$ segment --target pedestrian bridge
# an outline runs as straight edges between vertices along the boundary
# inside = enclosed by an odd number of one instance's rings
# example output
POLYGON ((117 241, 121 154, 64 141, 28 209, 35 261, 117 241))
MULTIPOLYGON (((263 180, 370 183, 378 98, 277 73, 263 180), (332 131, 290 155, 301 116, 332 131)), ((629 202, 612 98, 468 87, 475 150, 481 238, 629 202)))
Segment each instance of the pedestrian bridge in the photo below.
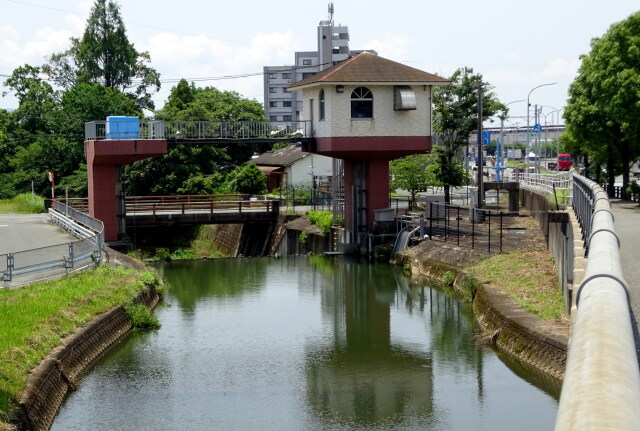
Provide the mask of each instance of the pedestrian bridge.
MULTIPOLYGON (((129 196, 124 198, 124 205, 125 211, 118 214, 118 218, 125 218, 127 226, 145 227, 175 225, 213 224, 231 224, 253 222, 271 222, 276 220, 279 213, 280 204, 279 200, 272 200, 264 197, 254 198, 241 194, 220 194, 218 195, 187 195, 165 196, 129 196)), ((67 200, 70 206, 81 212, 88 212, 88 198, 73 198, 67 200)))
POLYGON ((310 121, 275 122, 263 121, 242 121, 228 122, 206 121, 181 121, 139 120, 135 117, 117 117, 116 121, 112 118, 106 121, 93 121, 85 124, 85 141, 108 140, 164 140, 176 142, 209 143, 243 143, 306 142, 314 136, 310 121))

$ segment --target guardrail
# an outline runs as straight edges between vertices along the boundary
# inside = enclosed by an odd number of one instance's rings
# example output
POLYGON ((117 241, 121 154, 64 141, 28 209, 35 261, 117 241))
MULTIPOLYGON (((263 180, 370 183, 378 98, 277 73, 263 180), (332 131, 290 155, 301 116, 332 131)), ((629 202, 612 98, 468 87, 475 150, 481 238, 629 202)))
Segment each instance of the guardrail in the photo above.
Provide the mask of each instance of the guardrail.
POLYGON ((636 430, 640 425, 640 376, 632 323, 627 286, 622 273, 619 252, 619 239, 614 230, 614 218, 606 192, 596 183, 578 175, 573 175, 574 208, 583 228, 585 242, 588 246, 588 256, 584 279, 578 290, 564 381, 562 389, 555 430, 636 430))
POLYGON ((179 140, 222 139, 293 139, 313 136, 311 123, 307 121, 272 122, 264 121, 213 122, 209 121, 179 121, 137 120, 134 116, 133 121, 131 119, 85 122, 85 140, 124 139, 174 139, 179 140))
POLYGON ((100 260, 102 247, 104 242, 102 222, 65 205, 55 200, 49 213, 53 221, 80 239, 77 241, 13 253, 0 255, 0 278, 3 283, 3 287, 15 287, 35 282, 61 277, 97 264, 100 260))
POLYGON ((573 177, 571 172, 564 172, 552 174, 515 173, 512 172, 508 177, 510 181, 518 181, 521 188, 529 189, 542 194, 556 195, 559 204, 567 204, 571 203, 571 199, 570 192, 572 188, 573 177), (561 190, 566 190, 566 193, 556 193, 561 190))

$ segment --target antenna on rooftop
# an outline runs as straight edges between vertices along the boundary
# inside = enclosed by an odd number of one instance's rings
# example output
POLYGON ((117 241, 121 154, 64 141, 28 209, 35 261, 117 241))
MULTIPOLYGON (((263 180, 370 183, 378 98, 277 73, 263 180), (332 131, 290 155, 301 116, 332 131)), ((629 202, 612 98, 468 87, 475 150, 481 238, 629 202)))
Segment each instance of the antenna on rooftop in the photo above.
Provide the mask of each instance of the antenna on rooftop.
POLYGON ((329 17, 329 21, 332 23, 333 23, 334 7, 334 5, 332 1, 328 6, 329 17))

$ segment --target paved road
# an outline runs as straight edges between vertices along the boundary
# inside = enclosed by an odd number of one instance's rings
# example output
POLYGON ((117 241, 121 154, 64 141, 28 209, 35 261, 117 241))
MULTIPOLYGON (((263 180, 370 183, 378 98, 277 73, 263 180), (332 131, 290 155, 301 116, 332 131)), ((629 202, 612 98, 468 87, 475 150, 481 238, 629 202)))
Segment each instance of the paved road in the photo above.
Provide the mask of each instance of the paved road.
POLYGON ((44 247, 52 245, 63 244, 71 242, 76 239, 57 225, 51 222, 48 214, 0 214, 0 255, 44 247))
POLYGON ((615 219, 615 230, 620 240, 620 251, 622 270, 630 292, 631 305, 636 321, 636 325, 638 329, 636 333, 636 348, 640 350, 640 327, 637 323, 640 322, 640 207, 637 203, 615 199, 610 199, 615 219))

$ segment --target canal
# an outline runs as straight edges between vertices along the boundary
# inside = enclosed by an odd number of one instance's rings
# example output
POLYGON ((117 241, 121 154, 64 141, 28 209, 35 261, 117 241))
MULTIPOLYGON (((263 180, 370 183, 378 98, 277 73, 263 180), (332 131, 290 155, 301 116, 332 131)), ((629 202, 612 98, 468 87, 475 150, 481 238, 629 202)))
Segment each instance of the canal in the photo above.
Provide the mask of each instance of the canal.
POLYGON ((53 425, 52 430, 411 430, 552 430, 557 409, 557 391, 533 380, 514 365, 506 366, 491 348, 479 342, 478 330, 469 306, 435 289, 410 283, 394 265, 366 265, 346 258, 302 257, 213 260, 166 263, 157 268, 172 286, 156 313, 162 324, 160 331, 135 332, 101 358, 82 381, 80 388, 67 399, 53 425))

